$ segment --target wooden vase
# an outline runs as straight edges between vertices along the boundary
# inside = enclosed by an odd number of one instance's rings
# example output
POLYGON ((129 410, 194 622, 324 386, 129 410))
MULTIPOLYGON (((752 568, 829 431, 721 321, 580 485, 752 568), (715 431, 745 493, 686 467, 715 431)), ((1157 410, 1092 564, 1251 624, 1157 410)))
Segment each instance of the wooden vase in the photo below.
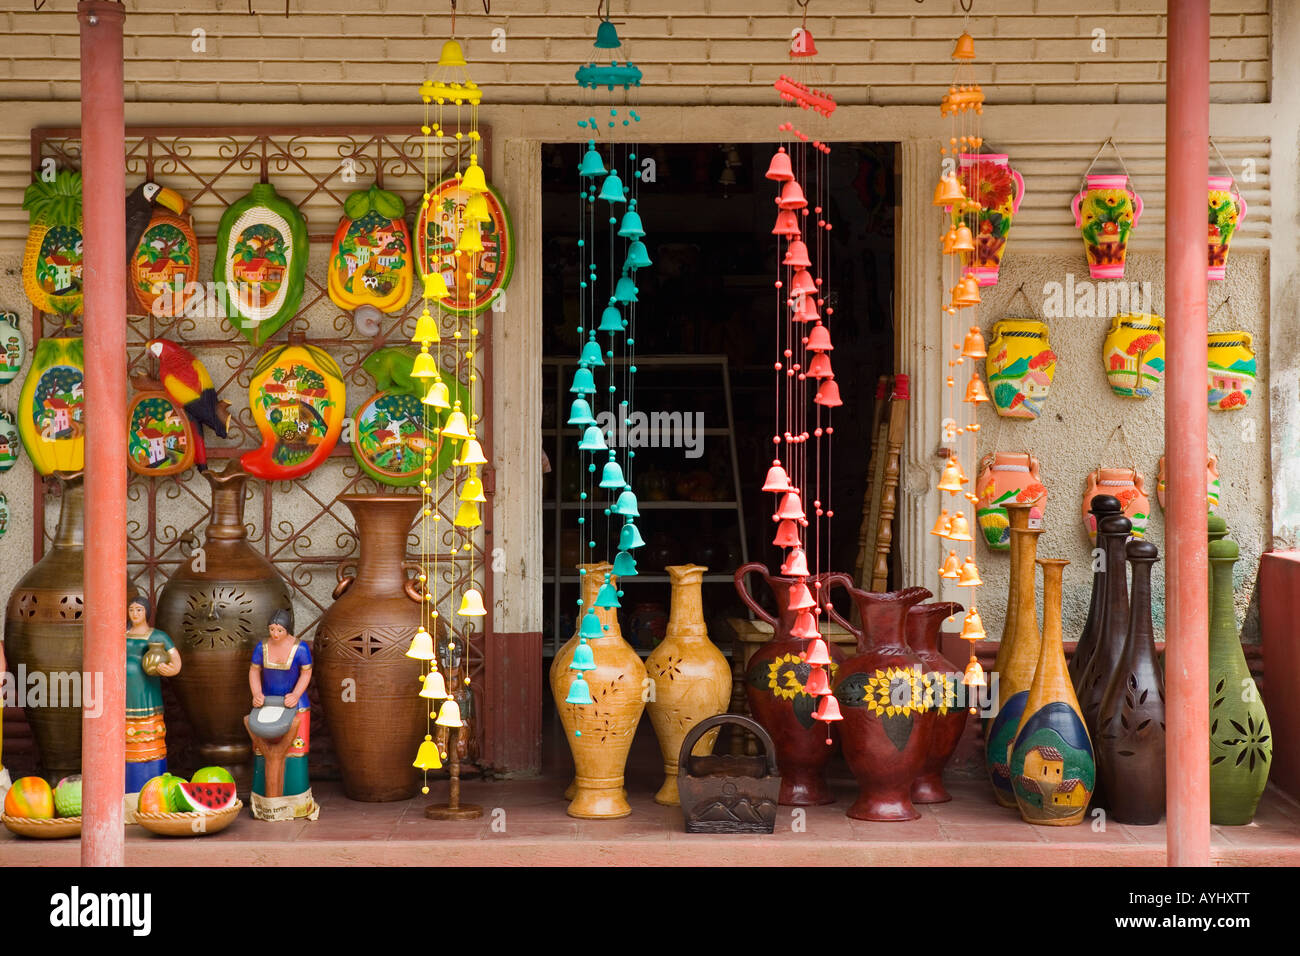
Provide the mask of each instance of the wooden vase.
POLYGON ((911 802, 912 785, 926 767, 938 712, 926 704, 923 683, 924 661, 906 645, 904 624, 909 608, 932 595, 927 589, 915 587, 893 592, 879 593, 850 589, 864 626, 857 633, 858 652, 838 669, 833 686, 843 714, 840 731, 844 755, 859 784, 859 797, 846 813, 852 818, 876 821, 906 821, 921 817, 911 802))
POLYGON ((421 593, 407 571, 419 572, 419 564, 406 559, 407 536, 422 504, 419 495, 344 495, 339 498, 355 516, 360 547, 359 558, 340 561, 334 602, 324 613, 316 630, 314 680, 339 760, 345 794, 352 800, 382 802, 412 798, 419 790, 420 774, 412 765, 412 756, 426 732, 428 708, 418 694, 423 663, 405 655, 421 622, 421 593), (344 573, 355 563, 355 575, 344 573))
POLYGON ((1157 658, 1151 619, 1150 575, 1152 566, 1158 558, 1158 549, 1151 543, 1136 538, 1126 544, 1127 557, 1133 571, 1128 632, 1117 665, 1109 681, 1098 714, 1098 731, 1095 740, 1099 769, 1111 817, 1119 823, 1154 826, 1164 816, 1166 793, 1166 740, 1163 674, 1157 658))
MULTIPOLYGON (((701 588, 703 575, 709 569, 698 565, 674 565, 666 568, 672 583, 671 610, 664 639, 655 647, 645 662, 647 676, 654 681, 654 694, 646 706, 663 755, 665 782, 654 798, 658 804, 679 806, 678 783, 679 758, 683 740, 690 729, 702 720, 726 712, 732 689, 731 668, 725 656, 709 639, 703 613, 701 588)), ((716 728, 705 733, 692 751, 693 755, 706 756, 712 753, 718 733, 716 728)))
MULTIPOLYGON (((575 672, 568 670, 579 642, 576 634, 557 654, 550 672, 551 688, 574 760, 575 775, 568 815, 586 819, 615 819, 631 814, 624 787, 624 771, 633 736, 645 705, 643 690, 647 670, 636 652, 622 637, 615 608, 594 607, 603 628, 602 636, 588 640, 597 668, 583 672, 594 703, 578 705, 566 701, 575 672)), ((582 577, 582 609, 592 608, 610 564, 580 565, 586 572, 582 577)))
POLYGON ((943 622, 964 609, 961 604, 949 602, 914 605, 908 611, 904 626, 907 644, 921 661, 924 668, 923 680, 927 690, 927 700, 936 712, 931 742, 922 771, 912 785, 911 802, 925 804, 946 802, 953 799, 943 785, 943 771, 964 732, 969 716, 968 710, 955 701, 956 685, 960 682, 964 669, 955 665, 939 652, 939 636, 943 622))
POLYGON ((1029 503, 1007 502, 1011 533, 1011 557, 1006 618, 993 669, 998 681, 998 710, 986 727, 986 767, 998 804, 1011 808, 1017 807, 1010 768, 1011 751, 1028 696, 1040 652, 1041 638, 1037 617, 1034 565, 1038 538, 1043 529, 1029 527, 1030 507, 1029 503))
MULTIPOLYGON (((1090 602, 1087 617, 1080 637, 1069 663, 1068 671, 1077 696, 1081 677, 1097 646, 1104 617, 1105 602, 1107 593, 1106 588, 1105 565, 1103 561, 1094 569, 1090 602)), ((1094 529, 1101 520, 1109 515, 1121 513, 1122 507, 1118 499, 1107 494, 1093 497, 1090 512, 1091 523, 1094 529)))
POLYGON ((277 609, 293 610, 287 584, 268 560, 248 543, 244 515, 247 475, 233 458, 220 472, 212 469, 201 472, 213 491, 210 519, 204 533, 201 560, 190 559, 179 564, 158 595, 156 626, 171 636, 186 666, 170 681, 194 729, 200 765, 220 765, 233 772, 241 789, 251 786, 252 751, 243 720, 251 707, 248 674, 255 645, 266 638, 269 619, 277 609))
POLYGON ((1256 685, 1250 674, 1238 636, 1233 599, 1233 567, 1240 554, 1236 542, 1224 539, 1210 542, 1209 555, 1213 575, 1209 667, 1210 705, 1210 823, 1222 825, 1245 825, 1252 820, 1269 775, 1273 750, 1272 730, 1256 685))
POLYGON ((1040 654, 1013 745, 1010 764, 1014 792, 1022 818, 1028 823, 1056 826, 1075 825, 1083 821, 1095 782, 1096 768, 1093 747, 1068 676, 1062 642, 1062 577, 1068 561, 1061 559, 1040 559, 1044 581, 1044 614, 1040 654))

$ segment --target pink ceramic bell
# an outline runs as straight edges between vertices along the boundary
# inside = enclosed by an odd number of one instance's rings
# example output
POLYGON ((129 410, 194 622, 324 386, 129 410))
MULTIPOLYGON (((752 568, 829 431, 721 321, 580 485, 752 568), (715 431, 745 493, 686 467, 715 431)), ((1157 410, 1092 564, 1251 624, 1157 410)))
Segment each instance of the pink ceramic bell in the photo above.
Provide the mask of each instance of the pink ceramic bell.
POLYGON ((813 715, 814 719, 827 722, 843 720, 836 697, 832 694, 828 694, 821 697, 817 709, 813 715))
POLYGON ((806 346, 809 351, 818 352, 823 352, 833 350, 828 329, 823 325, 817 324, 810 330, 807 341, 806 346))
POLYGON ((778 526, 778 530, 772 543, 779 547, 793 547, 801 544, 798 530, 795 519, 783 519, 778 526))
POLYGON ((797 615, 795 622, 790 631, 791 637, 802 639, 813 639, 819 636, 814 616, 810 611, 804 610, 797 615))
POLYGON ((804 610, 817 606, 806 584, 802 582, 798 582, 791 588, 789 600, 788 609, 793 610, 804 610))
POLYGON ((768 471, 762 490, 766 492, 772 492, 783 493, 792 490, 788 475, 779 460, 774 460, 768 471))
POLYGON ((800 184, 792 178, 784 184, 781 195, 778 201, 778 205, 785 210, 801 209, 807 206, 807 202, 800 184))
POLYGON ((791 296, 799 295, 804 296, 815 294, 817 289, 815 281, 807 269, 800 269, 794 275, 791 281, 789 292, 791 296))
POLYGON ((803 661, 811 665, 823 666, 831 664, 832 660, 829 654, 825 640, 818 638, 811 642, 803 661))
POLYGON ((809 322, 816 321, 820 318, 813 295, 805 294, 800 297, 793 317, 794 321, 803 322, 809 322))
POLYGON ((843 404, 840 395, 837 384, 832 377, 822 380, 814 399, 814 403, 829 407, 838 407, 843 404))
POLYGON ((775 235, 786 237, 798 237, 801 233, 796 215, 792 210, 782 209, 777 216, 775 224, 771 232, 775 235))
POLYGON ((831 694, 831 690, 826 671, 821 667, 815 667, 810 670, 808 679, 804 686, 804 693, 810 696, 818 697, 831 694))
POLYGON ((806 374, 809 378, 822 379, 832 379, 834 375, 829 358, 824 352, 817 352, 813 356, 807 367, 806 374))
POLYGON ((778 518, 782 520, 792 520, 797 521, 802 520, 806 517, 798 492, 791 491, 785 494, 777 513, 778 518))
POLYGON ((811 265, 806 244, 800 240, 792 240, 783 259, 783 265, 806 269, 811 265))
POLYGON ((794 179, 789 155, 785 151, 784 147, 780 147, 773 156, 766 174, 767 179, 784 182, 794 179))
POLYGON ((781 574, 793 577, 805 577, 809 574, 805 550, 799 547, 794 547, 780 569, 781 574))

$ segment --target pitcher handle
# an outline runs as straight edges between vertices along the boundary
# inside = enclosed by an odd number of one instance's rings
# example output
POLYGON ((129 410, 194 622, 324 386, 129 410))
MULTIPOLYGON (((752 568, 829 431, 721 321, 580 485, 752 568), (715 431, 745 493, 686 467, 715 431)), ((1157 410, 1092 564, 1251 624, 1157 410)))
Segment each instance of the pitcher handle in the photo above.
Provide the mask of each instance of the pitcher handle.
POLYGON ((749 592, 746 583, 746 576, 750 573, 756 571, 762 573, 766 581, 768 576, 766 566, 759 562, 750 562, 737 569, 734 575, 735 586, 739 595, 746 605, 764 621, 774 626, 777 624, 777 619, 766 611, 757 603, 749 592))
POLYGON ((407 597, 418 603, 424 603, 424 584, 417 578, 424 571, 420 563, 407 561, 402 564, 402 571, 415 570, 417 577, 407 578, 404 583, 403 588, 407 597))
POLYGON ((830 618, 857 638, 862 636, 861 631, 854 627, 837 612, 830 600, 830 591, 834 585, 839 584, 851 592, 854 586, 853 579, 845 572, 832 572, 824 575, 824 592, 821 596, 822 606, 830 618))
POLYGON ((1144 204, 1140 195, 1130 185, 1129 191, 1133 198, 1134 202, 1134 213, 1132 226, 1136 226, 1144 208, 1144 204))
POLYGON ((1236 196, 1236 202, 1238 209, 1238 223, 1245 219, 1247 214, 1247 203, 1234 181, 1233 186, 1233 190, 1236 196))
POLYGON ((337 583, 332 593, 332 597, 335 601, 345 593, 355 580, 355 574, 344 574, 345 570, 350 567, 355 568, 356 560, 349 558, 340 561, 336 568, 337 583))
POLYGON ((1013 169, 1009 171, 1016 185, 1016 195, 1013 201, 1012 214, 1017 214, 1024 196, 1024 181, 1022 175, 1017 171, 1013 169))
POLYGON ((1071 208, 1075 223, 1075 227, 1078 228, 1082 226, 1080 209, 1081 203, 1086 194, 1086 186, 1073 196, 1071 204, 1071 208))

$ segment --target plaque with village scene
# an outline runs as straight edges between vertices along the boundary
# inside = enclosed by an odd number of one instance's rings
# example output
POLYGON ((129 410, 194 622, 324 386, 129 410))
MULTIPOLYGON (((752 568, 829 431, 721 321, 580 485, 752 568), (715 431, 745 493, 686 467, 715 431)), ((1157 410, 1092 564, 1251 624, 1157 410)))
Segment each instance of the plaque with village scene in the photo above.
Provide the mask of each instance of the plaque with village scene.
POLYGON ((506 207, 498 194, 490 186, 481 195, 486 204, 485 219, 478 222, 483 250, 455 254, 462 230, 466 224, 466 208, 471 196, 461 188, 459 180, 451 179, 438 185, 421 208, 416 225, 417 252, 421 275, 441 272, 450 295, 437 301, 439 306, 452 313, 477 313, 492 306, 502 294, 511 277, 514 260, 514 238, 506 207))
POLYGON ((44 338, 38 343, 20 396, 19 433, 36 470, 45 476, 57 471, 76 472, 84 468, 84 359, 82 338, 44 338))
POLYGON ((136 473, 148 476, 159 477, 178 473, 191 466, 195 456, 195 446, 191 425, 185 412, 175 404, 165 392, 143 391, 135 395, 128 410, 128 466, 136 473))
POLYGON ((413 272, 410 235, 404 219, 405 204, 398 196, 372 185, 370 189, 353 193, 345 202, 343 216, 334 237, 327 282, 329 296, 334 303, 347 311, 367 304, 387 313, 401 309, 410 298, 413 282, 413 272))
POLYGON ((14 379, 22 367, 25 356, 25 345, 17 314, 13 312, 0 313, 0 385, 6 384, 14 379))
POLYGON ((155 209, 151 220, 140 240, 131 263, 130 279, 135 297, 145 313, 161 317, 171 317, 183 314, 187 288, 193 290, 198 277, 199 263, 198 243, 189 218, 173 214, 161 209, 155 209))
POLYGON ((262 446, 241 456, 243 467, 252 475, 267 480, 298 478, 315 469, 330 453, 337 443, 345 414, 345 387, 340 369, 331 357, 321 349, 303 343, 299 336, 291 336, 290 344, 272 347, 257 364, 250 383, 249 403, 253 418, 262 436, 262 446))

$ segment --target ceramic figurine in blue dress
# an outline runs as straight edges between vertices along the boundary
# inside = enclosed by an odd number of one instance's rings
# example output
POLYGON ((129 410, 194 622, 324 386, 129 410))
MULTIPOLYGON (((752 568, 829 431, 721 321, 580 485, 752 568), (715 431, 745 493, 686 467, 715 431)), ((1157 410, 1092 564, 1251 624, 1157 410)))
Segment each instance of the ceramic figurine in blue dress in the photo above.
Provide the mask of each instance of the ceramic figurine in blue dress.
POLYGON ((308 770, 308 755, 310 747, 310 702, 306 691, 313 671, 310 648, 291 634, 292 618, 288 610, 275 611, 268 625, 268 638, 254 648, 249 675, 253 709, 246 722, 255 753, 251 808, 255 817, 267 820, 287 820, 301 817, 316 818, 318 810, 311 793, 308 770))

